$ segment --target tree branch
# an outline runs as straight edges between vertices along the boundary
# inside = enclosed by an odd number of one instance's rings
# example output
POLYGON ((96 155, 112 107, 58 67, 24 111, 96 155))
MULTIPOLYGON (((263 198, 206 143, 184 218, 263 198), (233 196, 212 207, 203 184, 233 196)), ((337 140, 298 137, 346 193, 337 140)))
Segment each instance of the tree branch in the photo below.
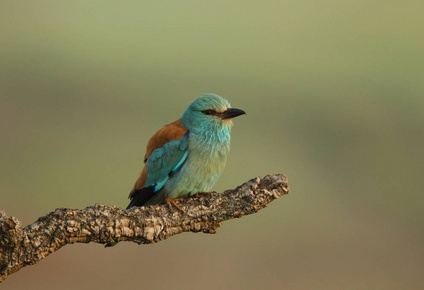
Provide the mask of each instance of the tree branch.
POLYGON ((223 194, 208 193, 186 199, 178 204, 183 212, 172 212, 167 204, 133 208, 127 211, 113 206, 95 205, 82 210, 76 209, 59 208, 26 227, 22 229, 20 221, 14 217, 7 217, 4 211, 0 210, 0 282, 4 281, 8 276, 25 266, 34 264, 67 244, 92 242, 110 245, 123 241, 130 241, 140 244, 146 244, 155 243, 183 232, 193 232, 216 233, 216 229, 221 225, 223 221, 254 213, 265 207, 272 201, 289 192, 286 178, 283 174, 266 175, 263 179, 255 178, 232 190, 226 190, 223 194))

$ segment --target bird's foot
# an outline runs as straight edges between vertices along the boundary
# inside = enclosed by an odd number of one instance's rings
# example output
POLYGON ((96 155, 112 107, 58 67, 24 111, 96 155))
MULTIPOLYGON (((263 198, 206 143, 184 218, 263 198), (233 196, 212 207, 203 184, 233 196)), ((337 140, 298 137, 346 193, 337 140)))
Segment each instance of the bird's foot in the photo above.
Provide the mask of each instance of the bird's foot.
POLYGON ((172 199, 168 198, 170 197, 166 197, 166 201, 168 205, 172 212, 173 211, 174 213, 174 210, 172 206, 173 205, 179 210, 182 212, 184 212, 181 208, 181 207, 176 204, 176 201, 183 201, 183 199, 182 198, 172 199))
POLYGON ((212 192, 197 192, 195 195, 196 197, 203 196, 211 194, 215 194, 218 193, 214 191, 212 192))

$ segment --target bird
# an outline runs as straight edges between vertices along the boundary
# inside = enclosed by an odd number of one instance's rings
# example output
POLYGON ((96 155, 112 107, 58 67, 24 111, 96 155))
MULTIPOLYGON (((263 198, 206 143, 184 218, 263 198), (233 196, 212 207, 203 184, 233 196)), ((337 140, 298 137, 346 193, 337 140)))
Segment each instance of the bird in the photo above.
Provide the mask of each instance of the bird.
POLYGON ((167 202, 172 211, 172 204, 181 210, 174 200, 180 200, 196 194, 210 191, 220 176, 225 166, 230 147, 230 134, 233 123, 232 118, 245 114, 245 111, 231 107, 230 103, 225 99, 215 94, 205 94, 192 101, 182 114, 181 118, 164 126, 151 137, 147 144, 143 168, 130 193, 130 202, 127 208, 158 204, 167 202))

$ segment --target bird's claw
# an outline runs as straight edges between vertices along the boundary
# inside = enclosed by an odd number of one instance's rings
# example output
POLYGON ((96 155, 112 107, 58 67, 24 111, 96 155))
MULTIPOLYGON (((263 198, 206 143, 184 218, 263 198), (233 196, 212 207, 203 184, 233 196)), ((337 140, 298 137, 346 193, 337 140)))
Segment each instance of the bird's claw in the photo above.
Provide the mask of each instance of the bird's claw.
POLYGON ((197 192, 195 195, 196 197, 210 195, 208 194, 213 194, 217 193, 214 191, 212 192, 197 192))
POLYGON ((167 196, 166 201, 168 205, 172 212, 173 211, 174 213, 174 210, 172 206, 173 205, 179 210, 182 212, 184 212, 179 205, 176 204, 176 201, 181 201, 184 199, 180 198, 175 199, 171 199, 168 197, 167 196))

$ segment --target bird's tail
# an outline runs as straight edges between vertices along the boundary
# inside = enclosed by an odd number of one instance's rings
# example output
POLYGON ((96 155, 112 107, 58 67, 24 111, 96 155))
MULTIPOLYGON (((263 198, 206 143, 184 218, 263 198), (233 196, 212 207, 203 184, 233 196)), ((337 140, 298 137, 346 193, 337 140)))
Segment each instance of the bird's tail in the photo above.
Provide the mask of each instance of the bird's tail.
POLYGON ((154 190, 154 186, 147 186, 149 187, 144 187, 140 189, 134 189, 134 190, 130 195, 131 201, 127 208, 128 209, 135 206, 142 206, 152 198, 155 193, 154 190))

